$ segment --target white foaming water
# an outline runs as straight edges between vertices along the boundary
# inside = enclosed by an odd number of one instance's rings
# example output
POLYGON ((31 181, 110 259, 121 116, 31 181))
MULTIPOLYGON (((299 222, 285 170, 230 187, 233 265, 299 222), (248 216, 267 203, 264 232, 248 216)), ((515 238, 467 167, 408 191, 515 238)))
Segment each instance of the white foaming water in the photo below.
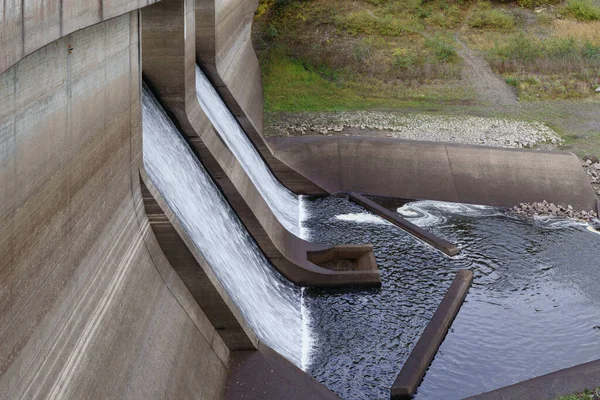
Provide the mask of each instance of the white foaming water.
POLYGON ((305 203, 305 197, 307 197, 303 195, 298 196, 299 204, 299 220, 298 224, 299 228, 299 237, 305 240, 309 240, 310 236, 310 230, 304 227, 304 223, 309 217, 309 213, 305 203))
POLYGON ((310 313, 308 309, 305 304, 305 292, 306 288, 304 286, 301 290, 301 310, 303 326, 302 327, 302 346, 301 369, 306 371, 310 366, 311 361, 311 357, 314 346, 314 342, 312 337, 310 333, 311 332, 310 325, 310 313))
POLYGON ((260 339, 298 366, 302 366, 302 346, 310 333, 303 331, 300 289, 278 274, 264 257, 214 183, 149 90, 144 86, 143 95, 143 146, 144 164, 150 178, 196 246, 213 270, 248 322, 260 339))
POLYGON ((367 213, 351 213, 347 214, 341 214, 334 217, 339 220, 355 222, 360 223, 378 224, 385 225, 391 223, 381 218, 376 215, 367 213))
POLYGON ((263 197, 272 211, 285 228, 300 237, 299 208, 299 198, 282 185, 273 175, 258 152, 243 131, 210 82, 198 66, 196 66, 196 90, 197 98, 202 108, 226 145, 231 150, 263 197))
POLYGON ((409 220, 417 226, 424 227, 435 225, 445 222, 445 218, 438 214, 448 213, 456 215, 471 216, 486 216, 503 215, 503 213, 497 208, 487 206, 445 202, 425 200, 426 201, 417 201, 408 203, 397 209, 397 213, 401 216, 409 220))

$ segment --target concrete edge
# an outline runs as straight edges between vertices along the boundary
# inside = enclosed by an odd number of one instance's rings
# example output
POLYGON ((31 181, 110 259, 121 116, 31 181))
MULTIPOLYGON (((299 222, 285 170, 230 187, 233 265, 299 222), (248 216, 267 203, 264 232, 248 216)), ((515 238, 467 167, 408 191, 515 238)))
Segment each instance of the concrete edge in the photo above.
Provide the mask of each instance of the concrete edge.
POLYGON ((596 360, 587 363, 581 364, 527 380, 491 391, 466 398, 465 400, 488 400, 521 399, 553 400, 561 396, 566 396, 582 392, 587 389, 594 389, 600 386, 600 360, 596 360))
POLYGON ((443 341, 467 294, 473 278, 473 273, 469 270, 459 270, 455 278, 429 323, 422 334, 395 380, 391 389, 391 400, 403 400, 412 398, 443 341))
POLYGON ((378 204, 362 195, 357 193, 351 192, 349 195, 349 199, 387 220, 401 229, 409 233, 413 236, 441 251, 449 256, 454 256, 460 253, 460 249, 453 244, 421 228, 378 204))
POLYGON ((558 204, 571 204, 575 209, 588 211, 596 208, 596 196, 576 156, 568 152, 523 150, 482 146, 368 137, 310 137, 268 138, 276 157, 332 193, 341 192, 355 192, 375 196, 434 200, 504 207, 512 207, 520 203, 546 200, 558 204))

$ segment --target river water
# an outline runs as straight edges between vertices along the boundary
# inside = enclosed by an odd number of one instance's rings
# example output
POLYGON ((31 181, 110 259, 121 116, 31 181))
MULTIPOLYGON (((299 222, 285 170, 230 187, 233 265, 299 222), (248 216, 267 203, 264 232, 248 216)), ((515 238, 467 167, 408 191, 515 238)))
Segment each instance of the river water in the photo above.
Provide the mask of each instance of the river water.
POLYGON ((416 399, 457 399, 491 390, 560 369, 600 358, 600 329, 594 327, 600 326, 600 262, 598 256, 600 235, 587 230, 584 224, 558 219, 533 221, 506 216, 503 209, 434 202, 410 203, 399 209, 401 215, 462 247, 462 254, 451 259, 347 200, 332 197, 307 200, 309 217, 305 224, 312 240, 328 243, 373 243, 382 278, 382 287, 378 289, 307 290, 304 294, 304 302, 309 312, 313 346, 306 363, 308 372, 345 399, 388 399, 391 385, 459 269, 467 268, 474 272, 474 281, 466 300, 417 393, 416 399))

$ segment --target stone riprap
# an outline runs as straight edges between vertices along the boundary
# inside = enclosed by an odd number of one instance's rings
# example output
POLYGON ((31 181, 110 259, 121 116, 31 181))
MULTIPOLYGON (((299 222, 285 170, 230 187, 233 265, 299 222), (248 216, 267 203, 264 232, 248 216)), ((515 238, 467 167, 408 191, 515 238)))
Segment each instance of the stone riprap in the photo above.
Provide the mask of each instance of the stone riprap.
POLYGON ((321 134, 326 135, 341 134, 356 135, 373 133, 368 131, 378 131, 390 137, 408 140, 418 140, 514 148, 532 148, 542 144, 549 148, 564 142, 554 131, 543 123, 519 121, 505 119, 468 116, 451 116, 416 114, 403 114, 387 112, 364 112, 282 114, 264 128, 267 136, 292 136, 321 134))
POLYGON ((551 216, 572 218, 591 222, 597 219, 598 216, 596 212, 592 210, 586 211, 577 211, 570 205, 565 206, 561 205, 557 205, 553 203, 549 203, 545 200, 541 202, 523 203, 512 208, 513 213, 519 215, 523 215, 531 217, 538 216, 551 216))
POLYGON ((582 166, 590 182, 594 188, 597 194, 600 195, 600 162, 598 162, 598 158, 594 156, 585 156, 582 163, 582 166))

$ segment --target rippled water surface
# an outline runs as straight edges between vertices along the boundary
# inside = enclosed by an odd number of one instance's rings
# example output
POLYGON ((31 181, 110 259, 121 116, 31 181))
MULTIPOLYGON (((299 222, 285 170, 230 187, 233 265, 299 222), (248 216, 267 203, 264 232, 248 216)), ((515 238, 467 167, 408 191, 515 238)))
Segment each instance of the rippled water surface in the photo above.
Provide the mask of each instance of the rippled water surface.
POLYGON ((304 297, 314 341, 312 351, 306 362, 310 373, 345 399, 388 399, 390 386, 445 293, 458 269, 473 269, 475 277, 469 295, 417 393, 416 399, 456 399, 490 390, 569 366, 600 358, 600 330, 593 327, 600 325, 600 259, 598 255, 600 236, 587 230, 585 225, 559 220, 531 221, 507 217, 499 209, 431 202, 410 203, 399 210, 406 218, 463 247, 461 255, 449 258, 346 200, 333 197, 306 201, 309 217, 305 223, 312 241, 335 243, 373 243, 383 282, 381 289, 305 290, 304 297))

